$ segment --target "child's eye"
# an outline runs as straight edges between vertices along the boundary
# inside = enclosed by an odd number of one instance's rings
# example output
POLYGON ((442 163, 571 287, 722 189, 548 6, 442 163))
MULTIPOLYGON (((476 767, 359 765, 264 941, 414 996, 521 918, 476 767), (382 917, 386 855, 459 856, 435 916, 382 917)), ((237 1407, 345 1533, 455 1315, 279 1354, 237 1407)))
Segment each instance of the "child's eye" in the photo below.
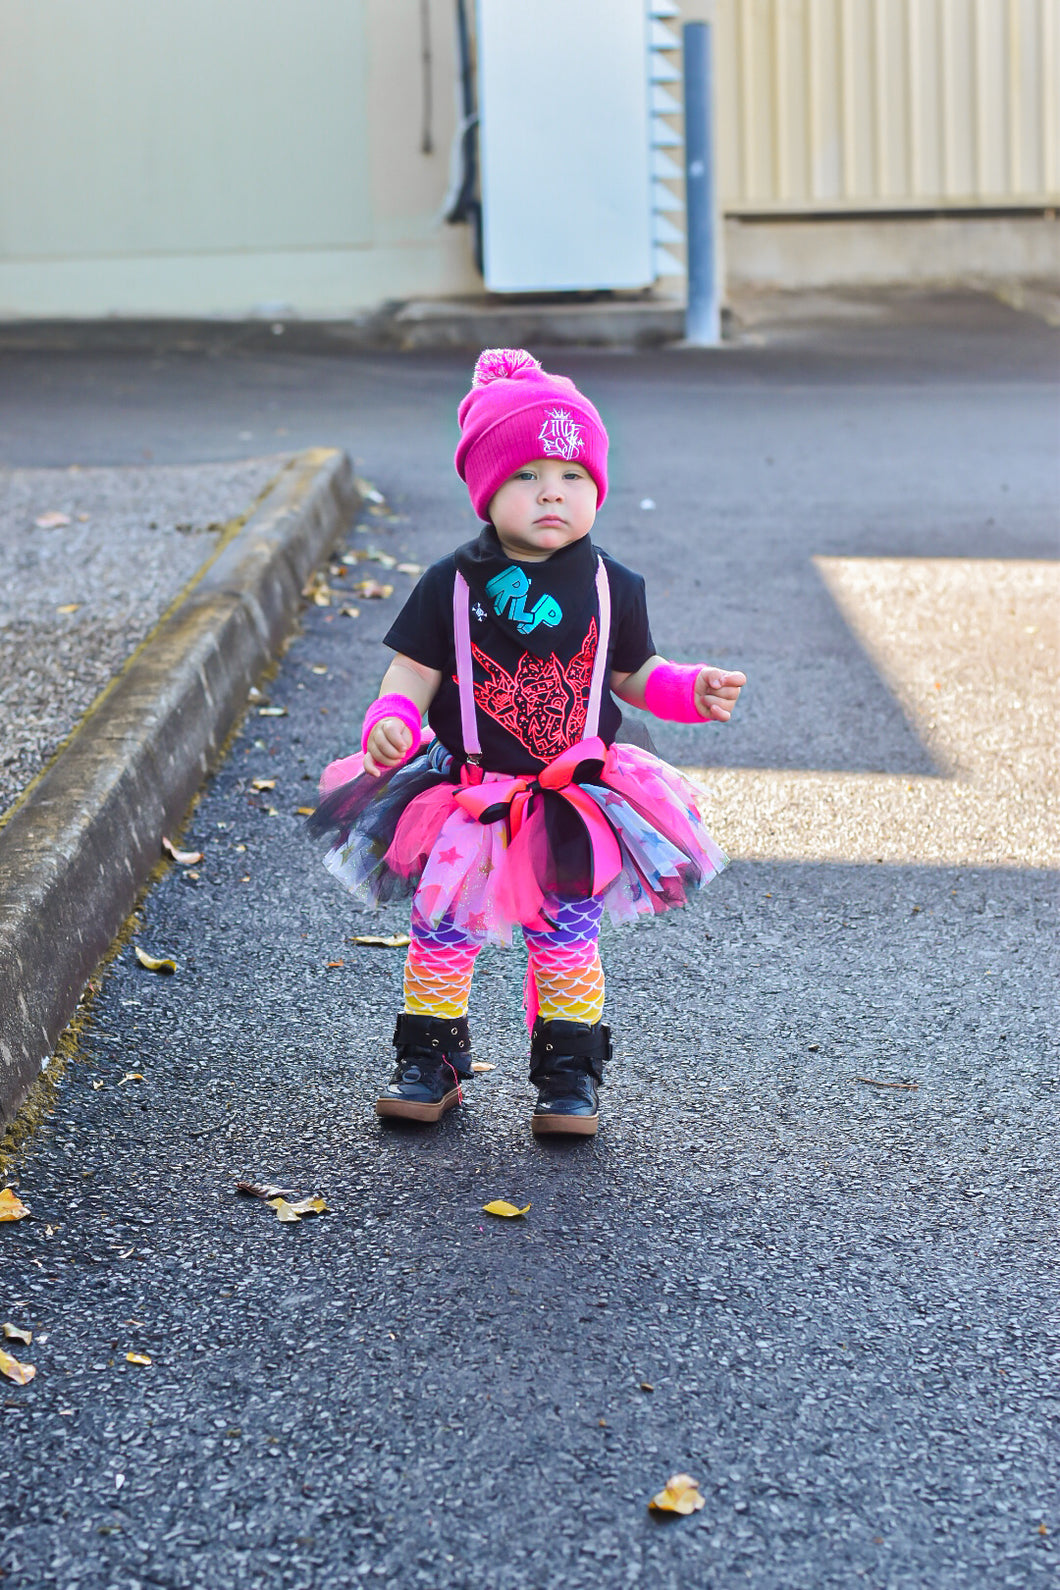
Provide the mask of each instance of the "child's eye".
POLYGON ((529 470, 517 472, 517 474, 513 477, 518 480, 532 480, 536 478, 534 472, 529 470))

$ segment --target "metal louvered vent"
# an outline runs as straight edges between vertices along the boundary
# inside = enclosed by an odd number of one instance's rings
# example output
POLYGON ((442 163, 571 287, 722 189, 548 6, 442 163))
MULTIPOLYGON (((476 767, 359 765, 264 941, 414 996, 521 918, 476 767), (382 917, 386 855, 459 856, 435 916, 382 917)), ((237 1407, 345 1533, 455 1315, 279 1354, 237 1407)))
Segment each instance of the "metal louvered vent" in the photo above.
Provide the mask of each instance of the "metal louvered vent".
POLYGON ((672 217, 683 215, 685 206, 680 190, 670 185, 683 183, 681 152, 683 145, 681 133, 683 107, 681 99, 680 35, 671 25, 680 17, 680 8, 673 0, 648 0, 648 29, 652 162, 652 258, 655 277, 685 276, 686 269, 683 254, 672 251, 685 243, 685 233, 672 217))

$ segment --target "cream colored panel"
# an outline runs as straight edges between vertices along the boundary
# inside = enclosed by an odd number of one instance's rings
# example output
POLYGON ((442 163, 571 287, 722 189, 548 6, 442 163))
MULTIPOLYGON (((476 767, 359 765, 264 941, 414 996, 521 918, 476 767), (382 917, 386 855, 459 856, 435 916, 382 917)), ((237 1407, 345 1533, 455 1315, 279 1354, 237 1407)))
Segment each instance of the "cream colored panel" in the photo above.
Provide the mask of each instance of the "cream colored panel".
POLYGON ((717 0, 720 176, 725 209, 735 214, 1034 206, 1059 202, 1060 162, 1057 96, 1060 91, 1060 0, 717 0))
POLYGON ((0 0, 0 253, 10 258, 52 258, 171 252, 342 247, 367 241, 371 235, 366 96, 364 0, 0 0))

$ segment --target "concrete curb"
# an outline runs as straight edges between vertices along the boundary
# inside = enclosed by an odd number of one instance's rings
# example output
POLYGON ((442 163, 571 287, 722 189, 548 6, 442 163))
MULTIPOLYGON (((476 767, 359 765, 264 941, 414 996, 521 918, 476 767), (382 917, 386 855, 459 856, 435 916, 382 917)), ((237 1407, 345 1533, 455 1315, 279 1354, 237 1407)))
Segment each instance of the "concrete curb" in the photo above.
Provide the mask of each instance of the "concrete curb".
POLYGON ((315 449, 295 457, 235 537, 204 572, 190 593, 157 629, 87 715, 65 748, 0 830, 0 1120, 14 1116, 77 1007, 84 984, 119 930, 161 855, 161 836, 176 829, 243 710, 250 687, 276 653, 292 625, 306 580, 354 515, 359 501, 348 458, 334 449, 315 449))

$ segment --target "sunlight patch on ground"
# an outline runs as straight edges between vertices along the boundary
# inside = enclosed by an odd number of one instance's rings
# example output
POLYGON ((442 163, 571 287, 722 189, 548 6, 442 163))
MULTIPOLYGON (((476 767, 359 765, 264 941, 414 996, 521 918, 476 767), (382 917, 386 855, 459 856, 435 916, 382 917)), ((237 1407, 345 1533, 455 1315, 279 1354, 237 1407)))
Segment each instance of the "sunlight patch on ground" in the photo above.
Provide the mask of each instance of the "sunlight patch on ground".
MULTIPOLYGON (((704 790, 706 818, 718 840, 734 858, 779 861, 1023 867, 1060 867, 1060 807, 1057 800, 1057 627, 1060 563, 1037 561, 816 557, 814 563, 846 621, 942 771, 933 777, 872 773, 687 767, 683 770, 704 790)), ((865 758, 872 757, 873 725, 865 723, 865 758)))

